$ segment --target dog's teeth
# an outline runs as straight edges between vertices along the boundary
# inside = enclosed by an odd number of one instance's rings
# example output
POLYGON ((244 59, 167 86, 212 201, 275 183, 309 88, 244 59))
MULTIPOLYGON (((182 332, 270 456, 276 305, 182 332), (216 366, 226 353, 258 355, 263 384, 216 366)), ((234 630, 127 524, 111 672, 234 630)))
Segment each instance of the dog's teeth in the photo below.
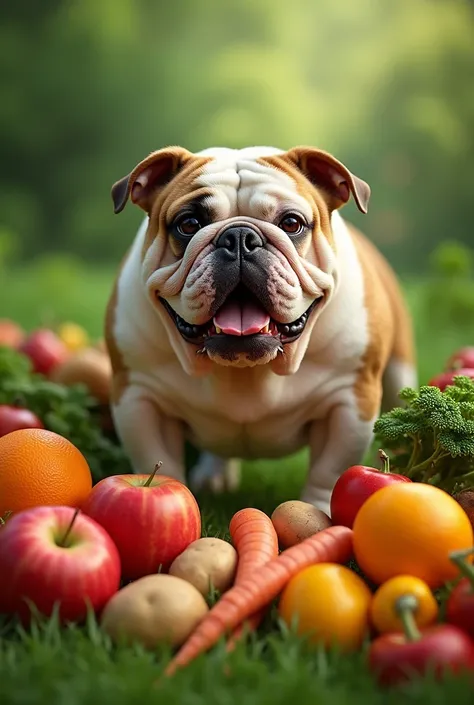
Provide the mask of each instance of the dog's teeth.
POLYGON ((283 353, 284 351, 283 347, 281 346, 279 346, 277 350, 278 353, 283 353))
POLYGON ((260 333, 265 334, 269 333, 269 324, 268 324, 263 328, 261 329, 260 333))
POLYGON ((206 351, 204 347, 202 348, 197 350, 196 353, 196 354, 200 355, 205 353, 206 351))
POLYGON ((216 324, 215 327, 216 334, 220 334, 222 333, 222 329, 217 326, 216 324))

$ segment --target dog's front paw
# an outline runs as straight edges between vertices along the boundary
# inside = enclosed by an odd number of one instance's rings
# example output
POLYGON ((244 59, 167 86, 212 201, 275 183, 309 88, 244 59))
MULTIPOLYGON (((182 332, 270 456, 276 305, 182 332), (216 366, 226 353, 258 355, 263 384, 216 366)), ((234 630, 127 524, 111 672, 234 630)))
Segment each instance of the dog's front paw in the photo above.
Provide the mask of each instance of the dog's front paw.
POLYGON ((240 486, 241 470, 241 465, 239 460, 235 459, 224 459, 207 452, 201 454, 197 464, 190 470, 189 485, 192 492, 207 491, 217 494, 227 491, 235 491, 240 486))

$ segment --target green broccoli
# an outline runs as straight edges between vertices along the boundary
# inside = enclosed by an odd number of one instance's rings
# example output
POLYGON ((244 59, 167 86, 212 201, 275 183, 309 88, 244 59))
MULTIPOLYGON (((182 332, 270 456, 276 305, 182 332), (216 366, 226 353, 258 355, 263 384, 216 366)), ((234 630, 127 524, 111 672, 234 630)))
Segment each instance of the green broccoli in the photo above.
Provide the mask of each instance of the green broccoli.
POLYGON ((396 451, 390 459, 393 470, 414 480, 433 484, 449 492, 453 493, 474 485, 474 379, 459 375, 454 377, 452 384, 443 391, 434 386, 422 386, 419 391, 407 387, 400 391, 399 396, 405 405, 383 413, 375 423, 374 430, 378 444, 386 450, 396 451))

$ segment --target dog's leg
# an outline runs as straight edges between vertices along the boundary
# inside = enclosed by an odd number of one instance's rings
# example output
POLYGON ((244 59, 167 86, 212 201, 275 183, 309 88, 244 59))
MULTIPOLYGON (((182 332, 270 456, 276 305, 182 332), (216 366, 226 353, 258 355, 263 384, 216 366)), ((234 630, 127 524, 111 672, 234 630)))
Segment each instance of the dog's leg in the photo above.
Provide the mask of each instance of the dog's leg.
POLYGON ((234 491, 239 487, 241 474, 241 464, 239 459, 225 459, 208 452, 202 452, 196 465, 191 469, 189 482, 191 490, 196 491, 208 489, 215 493, 220 493, 224 491, 234 491))
POLYGON ((310 467, 306 483, 301 496, 302 500, 311 503, 329 515, 330 499, 334 485, 339 476, 349 467, 360 462, 371 444, 374 421, 365 421, 360 419, 356 406, 347 404, 334 407, 325 422, 318 421, 313 423, 310 433, 310 467))
POLYGON ((418 381, 417 370, 415 364, 392 357, 389 361, 383 375, 383 390, 382 411, 389 411, 395 407, 402 406, 403 404, 398 395, 399 391, 404 387, 408 386, 416 389, 418 386, 418 381))
POLYGON ((181 423, 175 419, 169 418, 158 409, 147 389, 131 384, 122 394, 119 401, 111 406, 112 414, 117 434, 124 447, 132 465, 133 472, 141 474, 150 474, 158 462, 162 461, 161 473, 185 483, 184 452, 184 437, 181 423))

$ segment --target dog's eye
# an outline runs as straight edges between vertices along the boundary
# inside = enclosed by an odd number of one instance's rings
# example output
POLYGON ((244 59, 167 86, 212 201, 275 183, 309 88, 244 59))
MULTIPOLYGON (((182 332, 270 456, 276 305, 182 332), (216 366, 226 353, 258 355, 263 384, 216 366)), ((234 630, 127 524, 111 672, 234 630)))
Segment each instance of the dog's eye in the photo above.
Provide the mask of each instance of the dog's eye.
POLYGON ((189 216, 185 216, 178 221, 177 226, 177 230, 180 234, 188 237, 193 235, 200 230, 202 226, 200 222, 197 218, 189 216))
POLYGON ((295 214, 291 214, 286 216, 280 221, 279 226, 282 230, 288 234, 294 235, 299 233, 305 228, 305 224, 301 218, 295 214))

